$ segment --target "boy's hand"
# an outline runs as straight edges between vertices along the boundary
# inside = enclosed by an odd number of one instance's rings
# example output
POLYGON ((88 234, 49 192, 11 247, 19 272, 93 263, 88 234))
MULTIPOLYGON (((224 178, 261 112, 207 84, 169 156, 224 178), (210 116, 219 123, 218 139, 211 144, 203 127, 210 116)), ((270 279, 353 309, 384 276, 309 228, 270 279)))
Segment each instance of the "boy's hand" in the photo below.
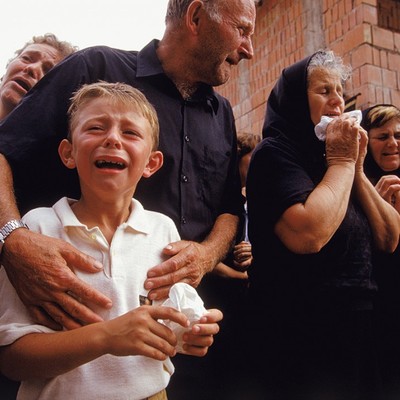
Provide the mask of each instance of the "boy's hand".
POLYGON ((194 356, 202 357, 206 355, 210 346, 213 344, 214 340, 213 336, 218 333, 220 329, 218 323, 223 319, 223 313, 217 309, 211 309, 200 319, 199 323, 193 325, 190 331, 184 333, 183 338, 184 342, 183 348, 186 354, 194 356))
POLYGON ((176 354, 177 338, 173 331, 158 320, 169 320, 177 323, 184 327, 189 327, 189 321, 185 315, 171 307, 149 305, 145 305, 134 309, 121 316, 100 324, 100 342, 103 349, 101 353, 109 353, 118 356, 141 355, 162 361, 176 354))

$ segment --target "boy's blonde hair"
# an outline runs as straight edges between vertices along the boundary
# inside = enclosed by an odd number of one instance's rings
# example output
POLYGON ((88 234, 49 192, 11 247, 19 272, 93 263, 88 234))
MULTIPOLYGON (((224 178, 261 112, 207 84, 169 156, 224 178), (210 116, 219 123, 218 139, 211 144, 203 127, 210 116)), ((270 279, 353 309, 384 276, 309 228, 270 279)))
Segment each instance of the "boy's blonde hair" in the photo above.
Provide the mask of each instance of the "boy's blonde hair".
POLYGON ((72 141, 71 133, 74 129, 77 123, 76 116, 82 106, 94 99, 99 98, 107 98, 118 104, 134 106, 149 122, 152 130, 152 136, 153 142, 152 151, 157 150, 159 143, 159 124, 157 114, 154 108, 141 91, 125 83, 112 83, 101 81, 83 85, 75 92, 71 98, 71 103, 68 110, 69 130, 68 139, 72 141))

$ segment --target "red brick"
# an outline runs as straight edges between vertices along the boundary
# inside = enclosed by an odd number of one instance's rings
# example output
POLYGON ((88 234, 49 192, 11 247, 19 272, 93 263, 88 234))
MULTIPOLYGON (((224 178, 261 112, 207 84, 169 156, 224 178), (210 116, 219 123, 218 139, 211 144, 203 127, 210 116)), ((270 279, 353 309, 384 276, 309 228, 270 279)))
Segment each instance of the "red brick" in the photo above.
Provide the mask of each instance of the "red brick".
POLYGON ((367 64, 373 64, 373 50, 370 44, 362 44, 362 45, 355 49, 351 54, 351 64, 353 68, 356 68, 362 65, 367 64))
POLYGON ((377 66, 380 66, 380 50, 374 47, 373 48, 373 64, 377 66))
POLYGON ((343 18, 342 23, 343 34, 344 33, 345 33, 349 31, 350 29, 349 21, 349 17, 347 15, 343 18))
POLYGON ((394 50, 398 52, 400 52, 400 33, 395 32, 394 35, 394 46, 395 46, 394 50))
POLYGON ((375 87, 372 85, 364 85, 360 87, 360 96, 357 97, 357 102, 358 108, 363 109, 368 107, 377 103, 376 96, 375 87))
POLYGON ((361 85, 360 69, 358 67, 357 69, 353 69, 352 77, 351 82, 352 80, 352 86, 355 87, 359 88, 361 85))
POLYGON ((356 10, 354 9, 350 12, 349 17, 349 18, 350 28, 357 26, 356 25, 356 10))
POLYGON ((345 15, 349 14, 352 11, 353 7, 352 0, 345 0, 344 5, 345 3, 345 15))
POLYGON ((340 0, 338 4, 338 16, 341 21, 345 15, 345 2, 344 0, 340 0))
POLYGON ((390 88, 397 89, 399 89, 397 78, 397 76, 398 72, 392 71, 386 69, 382 69, 382 76, 383 86, 390 88))
POLYGON ((332 20, 334 24, 339 18, 338 17, 338 7, 336 3, 332 8, 332 20))
POLYGON ((388 87, 384 87, 382 88, 383 96, 383 103, 391 103, 391 89, 388 87))
POLYGON ((363 21, 372 25, 377 25, 378 23, 377 7, 376 6, 364 5, 362 7, 363 17, 363 21))
POLYGON ((338 41, 338 42, 331 44, 330 49, 336 54, 343 55, 345 53, 343 49, 343 41, 338 41))
POLYGON ((355 27, 344 35, 343 39, 344 47, 344 51, 347 52, 359 46, 364 43, 370 43, 372 42, 370 25, 366 24, 362 24, 355 27))
POLYGON ((389 53, 388 56, 388 67, 390 70, 397 71, 398 74, 400 74, 400 54, 398 53, 389 53))
POLYGON ((381 68, 375 66, 369 65, 365 65, 360 68, 360 74, 362 83, 363 82, 367 82, 371 84, 382 86, 382 72, 381 68))
POLYGON ((384 98, 384 94, 382 89, 384 89, 381 87, 377 87, 375 88, 376 98, 376 103, 383 103, 385 102, 384 98))
POLYGON ((386 50, 382 50, 379 52, 380 58, 380 62, 379 66, 385 70, 389 69, 388 68, 388 52, 386 50))
POLYGON ((372 41, 373 45, 379 47, 390 50, 394 50, 394 37, 393 32, 390 31, 376 26, 372 26, 372 41))
POLYGON ((398 91, 391 91, 391 103, 400 108, 400 92, 398 91))
POLYGON ((342 21, 338 21, 335 25, 336 38, 338 38, 342 36, 343 34, 343 26, 342 21))
POLYGON ((364 19, 364 9, 365 5, 363 4, 362 4, 355 8, 356 18, 356 24, 359 25, 360 25, 365 22, 364 19))

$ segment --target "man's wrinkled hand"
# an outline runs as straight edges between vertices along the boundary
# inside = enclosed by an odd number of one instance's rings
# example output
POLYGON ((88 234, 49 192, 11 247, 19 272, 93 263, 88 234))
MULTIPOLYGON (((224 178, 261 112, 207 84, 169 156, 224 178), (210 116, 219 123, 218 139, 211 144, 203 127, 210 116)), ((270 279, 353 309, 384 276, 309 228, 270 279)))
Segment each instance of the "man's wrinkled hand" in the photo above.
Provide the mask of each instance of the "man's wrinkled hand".
POLYGON ((54 329, 72 329, 89 323, 101 321, 100 317, 91 310, 91 306, 95 305, 106 308, 112 307, 111 300, 84 282, 77 278, 73 271, 80 270, 91 273, 102 271, 102 265, 90 257, 82 253, 66 242, 24 229, 16 229, 6 240, 1 257, 1 262, 5 269, 10 280, 22 301, 35 321, 54 329))
POLYGON ((145 289, 150 290, 148 297, 152 300, 160 300, 168 297, 169 290, 172 285, 178 282, 183 282, 195 287, 199 285, 204 275, 215 267, 215 258, 209 253, 204 245, 195 242, 185 241, 181 241, 172 243, 164 249, 164 254, 172 257, 148 271, 147 278, 144 285, 145 289))

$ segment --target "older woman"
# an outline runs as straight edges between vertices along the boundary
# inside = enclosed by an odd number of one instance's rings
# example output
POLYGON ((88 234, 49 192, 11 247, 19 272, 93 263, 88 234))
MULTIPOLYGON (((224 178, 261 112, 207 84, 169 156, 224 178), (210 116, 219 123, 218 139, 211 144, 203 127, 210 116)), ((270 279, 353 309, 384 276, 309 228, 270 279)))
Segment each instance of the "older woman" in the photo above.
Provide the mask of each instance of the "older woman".
POLYGON ((262 318, 266 326, 266 331, 250 331, 259 361, 253 372, 263 384, 264 395, 270 391, 272 399, 377 399, 379 392, 371 326, 373 301, 377 286, 372 278, 372 247, 390 252, 394 250, 399 240, 399 215, 378 194, 363 172, 363 162, 367 146, 367 136, 356 120, 344 114, 343 86, 351 71, 332 51, 319 51, 285 69, 270 94, 263 131, 264 140, 254 152, 247 177, 247 195, 249 218, 249 235, 253 248, 253 267, 249 270, 250 282, 250 306, 247 311, 253 318, 253 326, 262 318), (321 141, 316 137, 314 129, 323 116, 332 119, 326 130, 326 141, 321 141))
MULTIPOLYGON (((398 246, 393 254, 389 254, 378 252, 374 255, 375 276, 378 284, 378 295, 376 301, 376 324, 378 335, 378 341, 385 399, 396 399, 400 398, 400 313, 400 247, 398 246)), ((363 117, 361 125, 368 133, 369 140, 368 145, 368 152, 365 159, 364 166, 365 173, 383 199, 390 204, 400 213, 400 109, 390 104, 378 104, 363 111, 363 117)))
POLYGON ((363 117, 361 125, 368 133, 369 140, 368 147, 368 152, 365 159, 364 168, 366 174, 382 197, 394 206, 399 213, 400 211, 400 109, 393 105, 389 104, 378 104, 363 111, 363 117))

